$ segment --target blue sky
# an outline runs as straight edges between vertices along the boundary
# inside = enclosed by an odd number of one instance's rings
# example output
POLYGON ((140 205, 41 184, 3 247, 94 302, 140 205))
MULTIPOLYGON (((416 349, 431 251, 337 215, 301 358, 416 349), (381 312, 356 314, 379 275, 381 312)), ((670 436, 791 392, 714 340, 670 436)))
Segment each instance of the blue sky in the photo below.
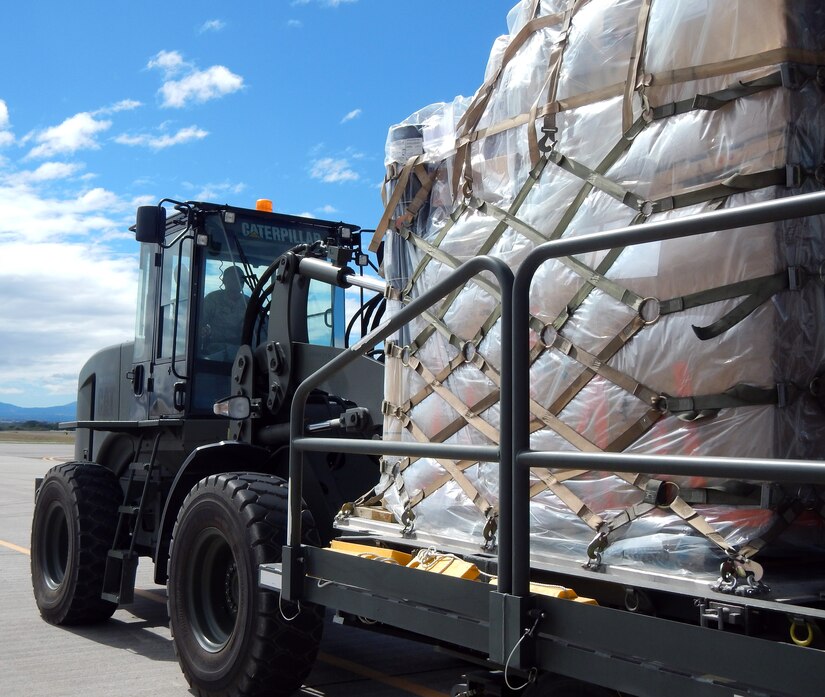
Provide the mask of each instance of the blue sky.
POLYGON ((3 41, 0 48, 0 401, 25 406, 48 406, 74 401, 79 366, 97 348, 129 339, 133 332, 137 245, 127 231, 137 206, 164 198, 215 201, 253 207, 256 198, 272 198, 276 210, 374 227, 381 215, 380 188, 384 173, 383 151, 388 127, 429 104, 471 94, 480 86, 493 40, 507 31, 506 14, 516 0, 276 0, 241 3, 53 1, 5 4, 3 41))

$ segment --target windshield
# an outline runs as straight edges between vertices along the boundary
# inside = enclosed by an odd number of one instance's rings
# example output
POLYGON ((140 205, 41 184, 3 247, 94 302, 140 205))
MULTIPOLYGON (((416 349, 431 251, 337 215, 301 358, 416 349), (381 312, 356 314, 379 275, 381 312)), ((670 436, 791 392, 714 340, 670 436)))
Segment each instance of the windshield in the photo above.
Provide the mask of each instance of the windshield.
MULTIPOLYGON (((203 229, 208 239, 206 246, 201 243, 199 295, 200 301, 193 334, 196 345, 194 355, 197 366, 194 372, 193 407, 208 410, 217 398, 226 396, 231 365, 241 344, 244 318, 256 285, 273 262, 296 245, 325 241, 330 231, 329 225, 314 225, 310 222, 240 211, 214 210, 205 213, 203 229)), ((341 290, 313 280, 310 288, 307 312, 307 333, 310 343, 330 346, 338 344, 343 334, 343 300, 338 298, 341 290), (342 316, 336 321, 336 313, 342 316)), ((265 339, 269 315, 268 298, 265 299, 252 338, 253 347, 265 339)))

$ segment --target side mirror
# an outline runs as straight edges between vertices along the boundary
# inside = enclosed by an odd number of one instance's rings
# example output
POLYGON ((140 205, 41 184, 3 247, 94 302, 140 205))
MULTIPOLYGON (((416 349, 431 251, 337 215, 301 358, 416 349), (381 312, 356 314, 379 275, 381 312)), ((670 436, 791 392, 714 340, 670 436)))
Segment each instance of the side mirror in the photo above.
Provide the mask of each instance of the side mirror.
POLYGON ((232 396, 221 399, 214 403, 213 410, 214 414, 236 420, 242 420, 250 417, 251 413, 251 404, 250 400, 247 396, 239 395, 237 396, 232 396))
POLYGON ((140 206, 137 210, 135 233, 136 240, 139 242, 161 244, 165 238, 166 224, 166 210, 161 206, 140 206))

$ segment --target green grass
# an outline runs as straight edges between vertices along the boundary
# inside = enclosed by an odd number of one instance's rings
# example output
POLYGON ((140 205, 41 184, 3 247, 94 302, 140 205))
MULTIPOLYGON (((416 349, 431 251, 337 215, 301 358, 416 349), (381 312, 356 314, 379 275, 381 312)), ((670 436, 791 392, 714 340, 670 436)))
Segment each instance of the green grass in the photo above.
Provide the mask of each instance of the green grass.
POLYGON ((68 431, 58 431, 11 430, 7 431, 0 431, 0 442, 13 443, 51 443, 70 444, 74 443, 74 432, 68 431))

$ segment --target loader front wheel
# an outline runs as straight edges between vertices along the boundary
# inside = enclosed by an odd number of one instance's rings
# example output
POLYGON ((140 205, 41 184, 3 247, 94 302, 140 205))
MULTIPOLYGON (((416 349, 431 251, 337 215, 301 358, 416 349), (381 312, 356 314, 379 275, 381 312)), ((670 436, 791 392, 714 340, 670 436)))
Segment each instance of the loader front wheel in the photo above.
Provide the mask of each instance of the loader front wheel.
MULTIPOLYGON (((302 603, 299 610, 287 604, 281 609, 278 593, 258 587, 258 565, 279 561, 286 534, 287 496, 283 480, 258 474, 221 474, 203 479, 190 491, 179 512, 170 549, 168 590, 170 626, 179 663, 192 688, 202 697, 254 697, 258 695, 290 695, 299 688, 313 666, 322 633, 323 609, 302 603)), ((308 542, 316 542, 311 517, 306 513, 303 524, 308 542)))
POLYGON ((35 600, 42 617, 52 624, 65 625, 93 623, 112 617, 117 605, 101 598, 107 553, 112 546, 117 524, 118 506, 122 493, 116 475, 104 466, 86 462, 72 462, 53 467, 44 477, 36 496, 31 539, 31 573, 35 600))

